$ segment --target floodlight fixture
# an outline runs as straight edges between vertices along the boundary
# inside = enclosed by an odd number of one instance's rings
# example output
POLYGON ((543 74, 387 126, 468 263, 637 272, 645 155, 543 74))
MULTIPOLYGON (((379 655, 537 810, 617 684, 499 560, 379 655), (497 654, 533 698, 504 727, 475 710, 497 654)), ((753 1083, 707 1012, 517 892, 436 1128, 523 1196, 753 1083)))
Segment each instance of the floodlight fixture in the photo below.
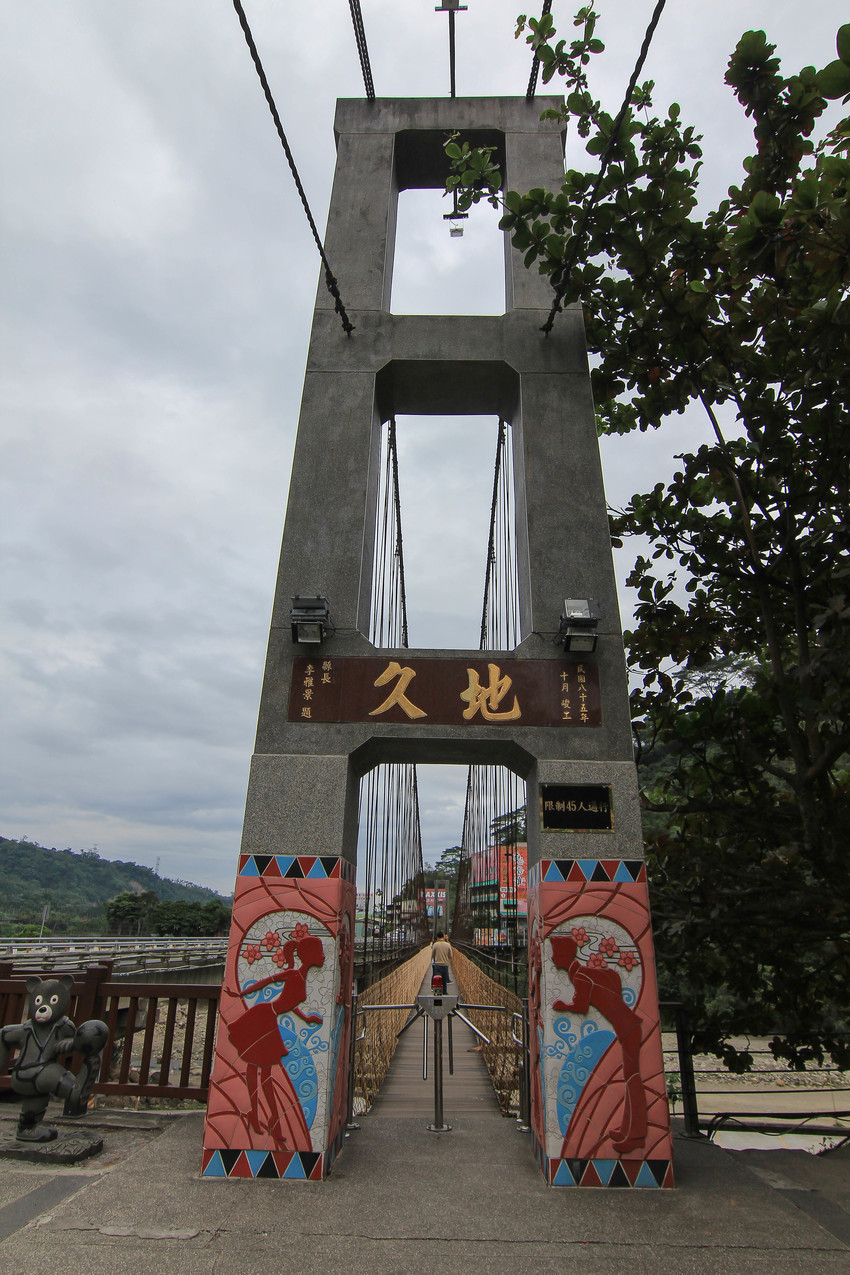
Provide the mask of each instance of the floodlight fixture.
POLYGON ((323 596, 296 596, 291 599, 290 619, 293 642, 297 644, 319 645, 333 630, 330 620, 329 601, 323 596))
POLYGON ((562 644, 566 652, 577 654, 589 654, 596 650, 598 623, 601 617, 601 611, 598 601, 591 599, 568 599, 564 603, 564 612, 560 619, 557 641, 562 644))

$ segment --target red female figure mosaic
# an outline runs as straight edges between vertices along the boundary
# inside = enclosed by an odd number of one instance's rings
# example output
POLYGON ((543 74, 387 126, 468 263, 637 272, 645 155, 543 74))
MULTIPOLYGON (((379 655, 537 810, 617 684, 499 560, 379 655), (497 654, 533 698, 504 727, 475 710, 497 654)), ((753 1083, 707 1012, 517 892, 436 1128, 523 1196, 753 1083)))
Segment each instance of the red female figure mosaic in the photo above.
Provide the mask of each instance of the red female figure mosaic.
MULTIPOLYGON (((305 1103, 313 1104, 318 1094, 315 1068, 309 1065, 310 1049, 303 1050, 304 1061, 296 1074, 304 1075, 304 1084, 299 1087, 286 1064, 294 1049, 285 1042, 292 1036, 292 1016, 296 1016, 310 1028, 323 1024, 323 1014, 306 1013, 302 1007, 308 998, 307 977, 311 969, 322 969, 325 959, 322 938, 310 933, 308 925, 298 921, 287 942, 281 943, 281 929, 267 929, 262 941, 280 967, 278 972, 253 983, 248 976, 242 980, 242 996, 250 1004, 245 1012, 226 1026, 230 1040, 245 1065, 245 1076, 250 1102, 249 1125, 258 1135, 268 1131, 277 1142, 282 1141, 293 1150, 313 1150, 305 1112, 305 1103), (281 1108, 278 1102, 274 1076, 282 1066, 278 1080, 286 1098, 281 1108), (266 1100, 266 1112, 261 1114, 259 1096, 260 1087, 266 1100), (273 1000, 264 1000, 263 995, 267 990, 273 992, 273 1000)), ((239 961, 250 965, 263 959, 261 943, 246 942, 239 961)), ((286 922, 284 913, 268 920, 286 922)))
POLYGON ((291 1155, 308 1156, 313 1176, 322 1176, 331 1161, 325 1155, 338 1137, 346 1119, 351 985, 353 884, 341 879, 287 879, 279 873, 273 876, 239 876, 204 1139, 206 1173, 220 1177, 222 1164, 231 1164, 226 1173, 252 1174, 266 1161, 249 1153, 274 1152, 275 1176, 283 1176, 291 1155), (211 1168, 209 1152, 246 1152, 247 1160, 216 1159, 211 1168))

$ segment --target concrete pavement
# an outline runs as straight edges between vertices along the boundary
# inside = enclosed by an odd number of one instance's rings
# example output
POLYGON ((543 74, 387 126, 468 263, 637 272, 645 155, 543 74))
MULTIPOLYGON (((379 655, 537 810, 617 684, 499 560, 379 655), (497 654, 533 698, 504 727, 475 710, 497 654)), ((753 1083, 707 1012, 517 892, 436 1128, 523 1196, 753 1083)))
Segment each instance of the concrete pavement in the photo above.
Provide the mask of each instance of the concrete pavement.
MULTIPOLYGON (((93 1122, 106 1141, 102 1155, 80 1167, 43 1169, 0 1161, 0 1270, 5 1275, 53 1275, 58 1263, 76 1275, 220 1275, 224 1272, 258 1275, 271 1269, 293 1275, 352 1268, 380 1272, 458 1273, 559 1271, 579 1262, 583 1275, 598 1272, 826 1272, 850 1269, 850 1148, 818 1157, 790 1151, 736 1153, 676 1137, 676 1191, 547 1189, 532 1156, 528 1137, 502 1117, 455 1118, 451 1135, 428 1134, 421 1120, 363 1117, 325 1183, 199 1179, 202 1115, 121 1117, 116 1114, 93 1122)), ((11 1110, 0 1119, 2 1136, 14 1133, 11 1110)))

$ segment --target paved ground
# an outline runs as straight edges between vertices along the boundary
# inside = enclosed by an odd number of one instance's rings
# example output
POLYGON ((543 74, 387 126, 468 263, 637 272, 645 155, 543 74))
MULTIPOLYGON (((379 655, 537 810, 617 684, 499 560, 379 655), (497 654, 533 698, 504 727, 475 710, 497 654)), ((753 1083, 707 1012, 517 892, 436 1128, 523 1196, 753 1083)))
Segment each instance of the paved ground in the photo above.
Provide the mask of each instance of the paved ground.
MULTIPOLYGON (((36 1169, 0 1161, 0 1270, 5 1275, 52 1275, 58 1269, 78 1275, 200 1275, 327 1272, 339 1268, 386 1272, 482 1273, 562 1271, 574 1264, 586 1275, 602 1272, 815 1272, 850 1271, 850 1147, 818 1158, 791 1151, 735 1153, 676 1137, 676 1191, 547 1189, 523 1133, 498 1115, 454 1118, 452 1134, 428 1134, 421 1119, 363 1117, 325 1183, 199 1179, 202 1116, 193 1114, 176 1118, 98 1117, 95 1126, 106 1139, 102 1156, 82 1168, 36 1169)), ((13 1110, 0 1114, 0 1137, 13 1134, 13 1110)))

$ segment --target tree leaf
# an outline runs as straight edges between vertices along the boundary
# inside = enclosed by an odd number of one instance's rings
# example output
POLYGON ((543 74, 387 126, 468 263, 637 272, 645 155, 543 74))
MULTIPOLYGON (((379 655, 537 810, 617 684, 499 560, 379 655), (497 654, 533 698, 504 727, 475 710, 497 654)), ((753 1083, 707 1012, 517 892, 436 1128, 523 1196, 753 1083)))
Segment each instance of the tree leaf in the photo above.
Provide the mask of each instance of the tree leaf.
POLYGON ((850 66, 842 60, 837 60, 828 64, 818 75, 818 86, 823 96, 829 99, 836 99, 845 95, 850 91, 850 66))

